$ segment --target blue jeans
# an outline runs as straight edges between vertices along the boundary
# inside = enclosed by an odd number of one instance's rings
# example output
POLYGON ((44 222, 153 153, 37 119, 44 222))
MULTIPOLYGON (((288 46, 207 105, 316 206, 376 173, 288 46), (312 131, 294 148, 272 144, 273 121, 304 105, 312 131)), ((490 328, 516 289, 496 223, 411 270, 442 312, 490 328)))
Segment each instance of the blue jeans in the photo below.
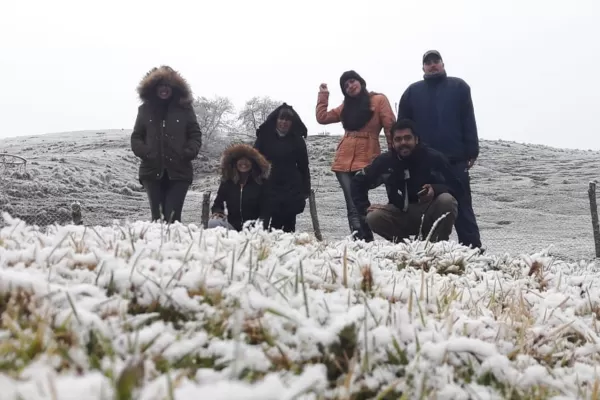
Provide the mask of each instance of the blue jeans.
POLYGON ((480 234, 472 204, 472 196, 470 186, 470 177, 466 162, 458 162, 451 165, 452 172, 456 176, 463 186, 464 192, 463 196, 457 197, 458 205, 458 215, 455 221, 455 229, 460 243, 466 246, 471 246, 481 248, 481 243, 480 234))

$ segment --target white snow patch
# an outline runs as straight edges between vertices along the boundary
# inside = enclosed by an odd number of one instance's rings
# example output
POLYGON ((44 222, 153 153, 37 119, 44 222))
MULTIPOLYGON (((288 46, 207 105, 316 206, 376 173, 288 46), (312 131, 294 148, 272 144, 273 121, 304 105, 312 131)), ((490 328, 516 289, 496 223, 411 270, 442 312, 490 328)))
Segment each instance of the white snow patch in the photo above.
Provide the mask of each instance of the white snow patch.
POLYGON ((267 233, 258 228, 234 233, 177 224, 168 227, 138 221, 122 226, 89 228, 68 225, 46 234, 9 217, 0 232, 0 296, 12 302, 0 304, 3 314, 0 327, 2 365, 15 366, 0 376, 0 399, 38 399, 113 398, 116 383, 135 359, 143 361, 137 371, 136 398, 147 400, 168 398, 171 394, 177 399, 297 399, 336 398, 360 392, 375 397, 389 388, 412 398, 434 394, 447 399, 504 398, 506 387, 528 396, 541 385, 558 398, 590 396, 599 378, 595 365, 600 362, 600 279, 595 264, 571 263, 552 258, 545 251, 519 257, 474 254, 473 250, 451 243, 366 243, 345 241, 320 244, 300 234, 267 233), (43 341, 30 360, 20 352, 40 337, 43 341), (19 317, 12 301, 29 302, 27 318, 19 317), (373 285, 370 291, 362 284, 369 272, 373 285), (539 273, 528 273, 534 261, 542 266, 539 273), (464 265, 464 272, 449 268, 464 265))

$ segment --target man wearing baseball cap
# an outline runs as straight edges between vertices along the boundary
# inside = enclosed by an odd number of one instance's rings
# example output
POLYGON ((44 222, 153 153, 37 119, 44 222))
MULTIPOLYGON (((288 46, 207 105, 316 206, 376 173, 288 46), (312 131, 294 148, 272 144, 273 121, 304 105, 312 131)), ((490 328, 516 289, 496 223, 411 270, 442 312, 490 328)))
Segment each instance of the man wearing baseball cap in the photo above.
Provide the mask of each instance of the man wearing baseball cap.
POLYGON ((405 118, 413 120, 420 135, 421 141, 446 155, 450 162, 452 170, 465 189, 464 194, 458 198, 458 215, 455 222, 455 227, 459 242, 467 246, 481 248, 480 234, 472 204, 469 170, 474 164, 479 154, 479 141, 470 87, 464 80, 456 77, 448 77, 441 54, 436 50, 429 50, 423 54, 422 63, 424 79, 410 85, 402 95, 398 108, 398 119, 405 118))

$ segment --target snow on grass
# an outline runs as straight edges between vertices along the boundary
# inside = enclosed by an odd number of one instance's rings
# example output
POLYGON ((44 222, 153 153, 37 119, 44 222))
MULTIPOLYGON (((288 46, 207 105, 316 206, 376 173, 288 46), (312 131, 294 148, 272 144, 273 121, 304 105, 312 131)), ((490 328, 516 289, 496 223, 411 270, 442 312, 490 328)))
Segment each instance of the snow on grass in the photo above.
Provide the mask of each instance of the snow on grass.
POLYGON ((438 243, 410 242, 402 244, 350 242, 317 243, 307 234, 270 233, 256 229, 237 233, 176 224, 170 226, 140 222, 104 227, 58 226, 43 232, 5 214, 6 225, 0 232, 0 399, 274 399, 394 399, 398 398, 491 399, 599 398, 600 380, 596 366, 600 361, 600 275, 594 264, 568 264, 548 256, 546 252, 513 258, 484 255, 451 242, 438 243))

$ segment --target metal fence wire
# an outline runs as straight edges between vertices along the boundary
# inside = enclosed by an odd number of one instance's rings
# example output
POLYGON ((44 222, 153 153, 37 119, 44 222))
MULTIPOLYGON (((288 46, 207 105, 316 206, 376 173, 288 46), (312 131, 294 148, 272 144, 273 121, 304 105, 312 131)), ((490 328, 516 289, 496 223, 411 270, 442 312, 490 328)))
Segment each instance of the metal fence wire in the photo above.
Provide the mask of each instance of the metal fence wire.
MULTIPOLYGON (((586 185, 577 193, 578 185, 559 185, 553 197, 564 196, 576 212, 554 212, 555 202, 547 202, 539 209, 530 209, 523 205, 521 188, 524 181, 513 178, 505 181, 506 189, 498 194, 498 172, 491 170, 498 163, 486 163, 485 153, 472 172, 473 202, 479 225, 484 248, 491 253, 500 254, 506 253, 517 254, 538 252, 550 246, 555 247, 551 254, 566 259, 589 259, 595 256, 593 233, 586 185)), ((21 189, 29 183, 35 184, 36 179, 53 179, 46 177, 31 176, 27 170, 27 161, 19 156, 5 155, 0 156, 0 213, 7 212, 13 217, 21 219, 28 224, 44 227, 74 223, 105 226, 112 225, 115 221, 136 220, 150 220, 150 213, 145 194, 141 191, 128 195, 113 193, 110 201, 103 197, 87 198, 78 193, 34 193, 21 189), (127 202, 116 208, 112 200, 127 197, 127 202)), ((311 209, 318 214, 318 223, 322 237, 326 241, 342 239, 350 235, 344 198, 334 173, 329 168, 338 140, 323 136, 307 141, 311 167, 311 180, 315 195, 312 202, 307 202, 305 211, 297 217, 297 231, 313 233, 314 224, 311 218, 311 209), (327 141, 326 146, 318 141, 327 141)), ((186 198, 183 213, 183 223, 205 224, 220 181, 214 172, 197 171, 197 178, 186 198), (211 192, 209 199, 202 194, 211 192)), ((386 203, 387 199, 384 187, 380 187, 368 193, 372 203, 386 203)), ((457 240, 456 231, 452 232, 451 240, 457 240)), ((544 182, 533 181, 534 185, 543 186, 544 182)), ((0 217, 0 228, 6 224, 0 217)))

